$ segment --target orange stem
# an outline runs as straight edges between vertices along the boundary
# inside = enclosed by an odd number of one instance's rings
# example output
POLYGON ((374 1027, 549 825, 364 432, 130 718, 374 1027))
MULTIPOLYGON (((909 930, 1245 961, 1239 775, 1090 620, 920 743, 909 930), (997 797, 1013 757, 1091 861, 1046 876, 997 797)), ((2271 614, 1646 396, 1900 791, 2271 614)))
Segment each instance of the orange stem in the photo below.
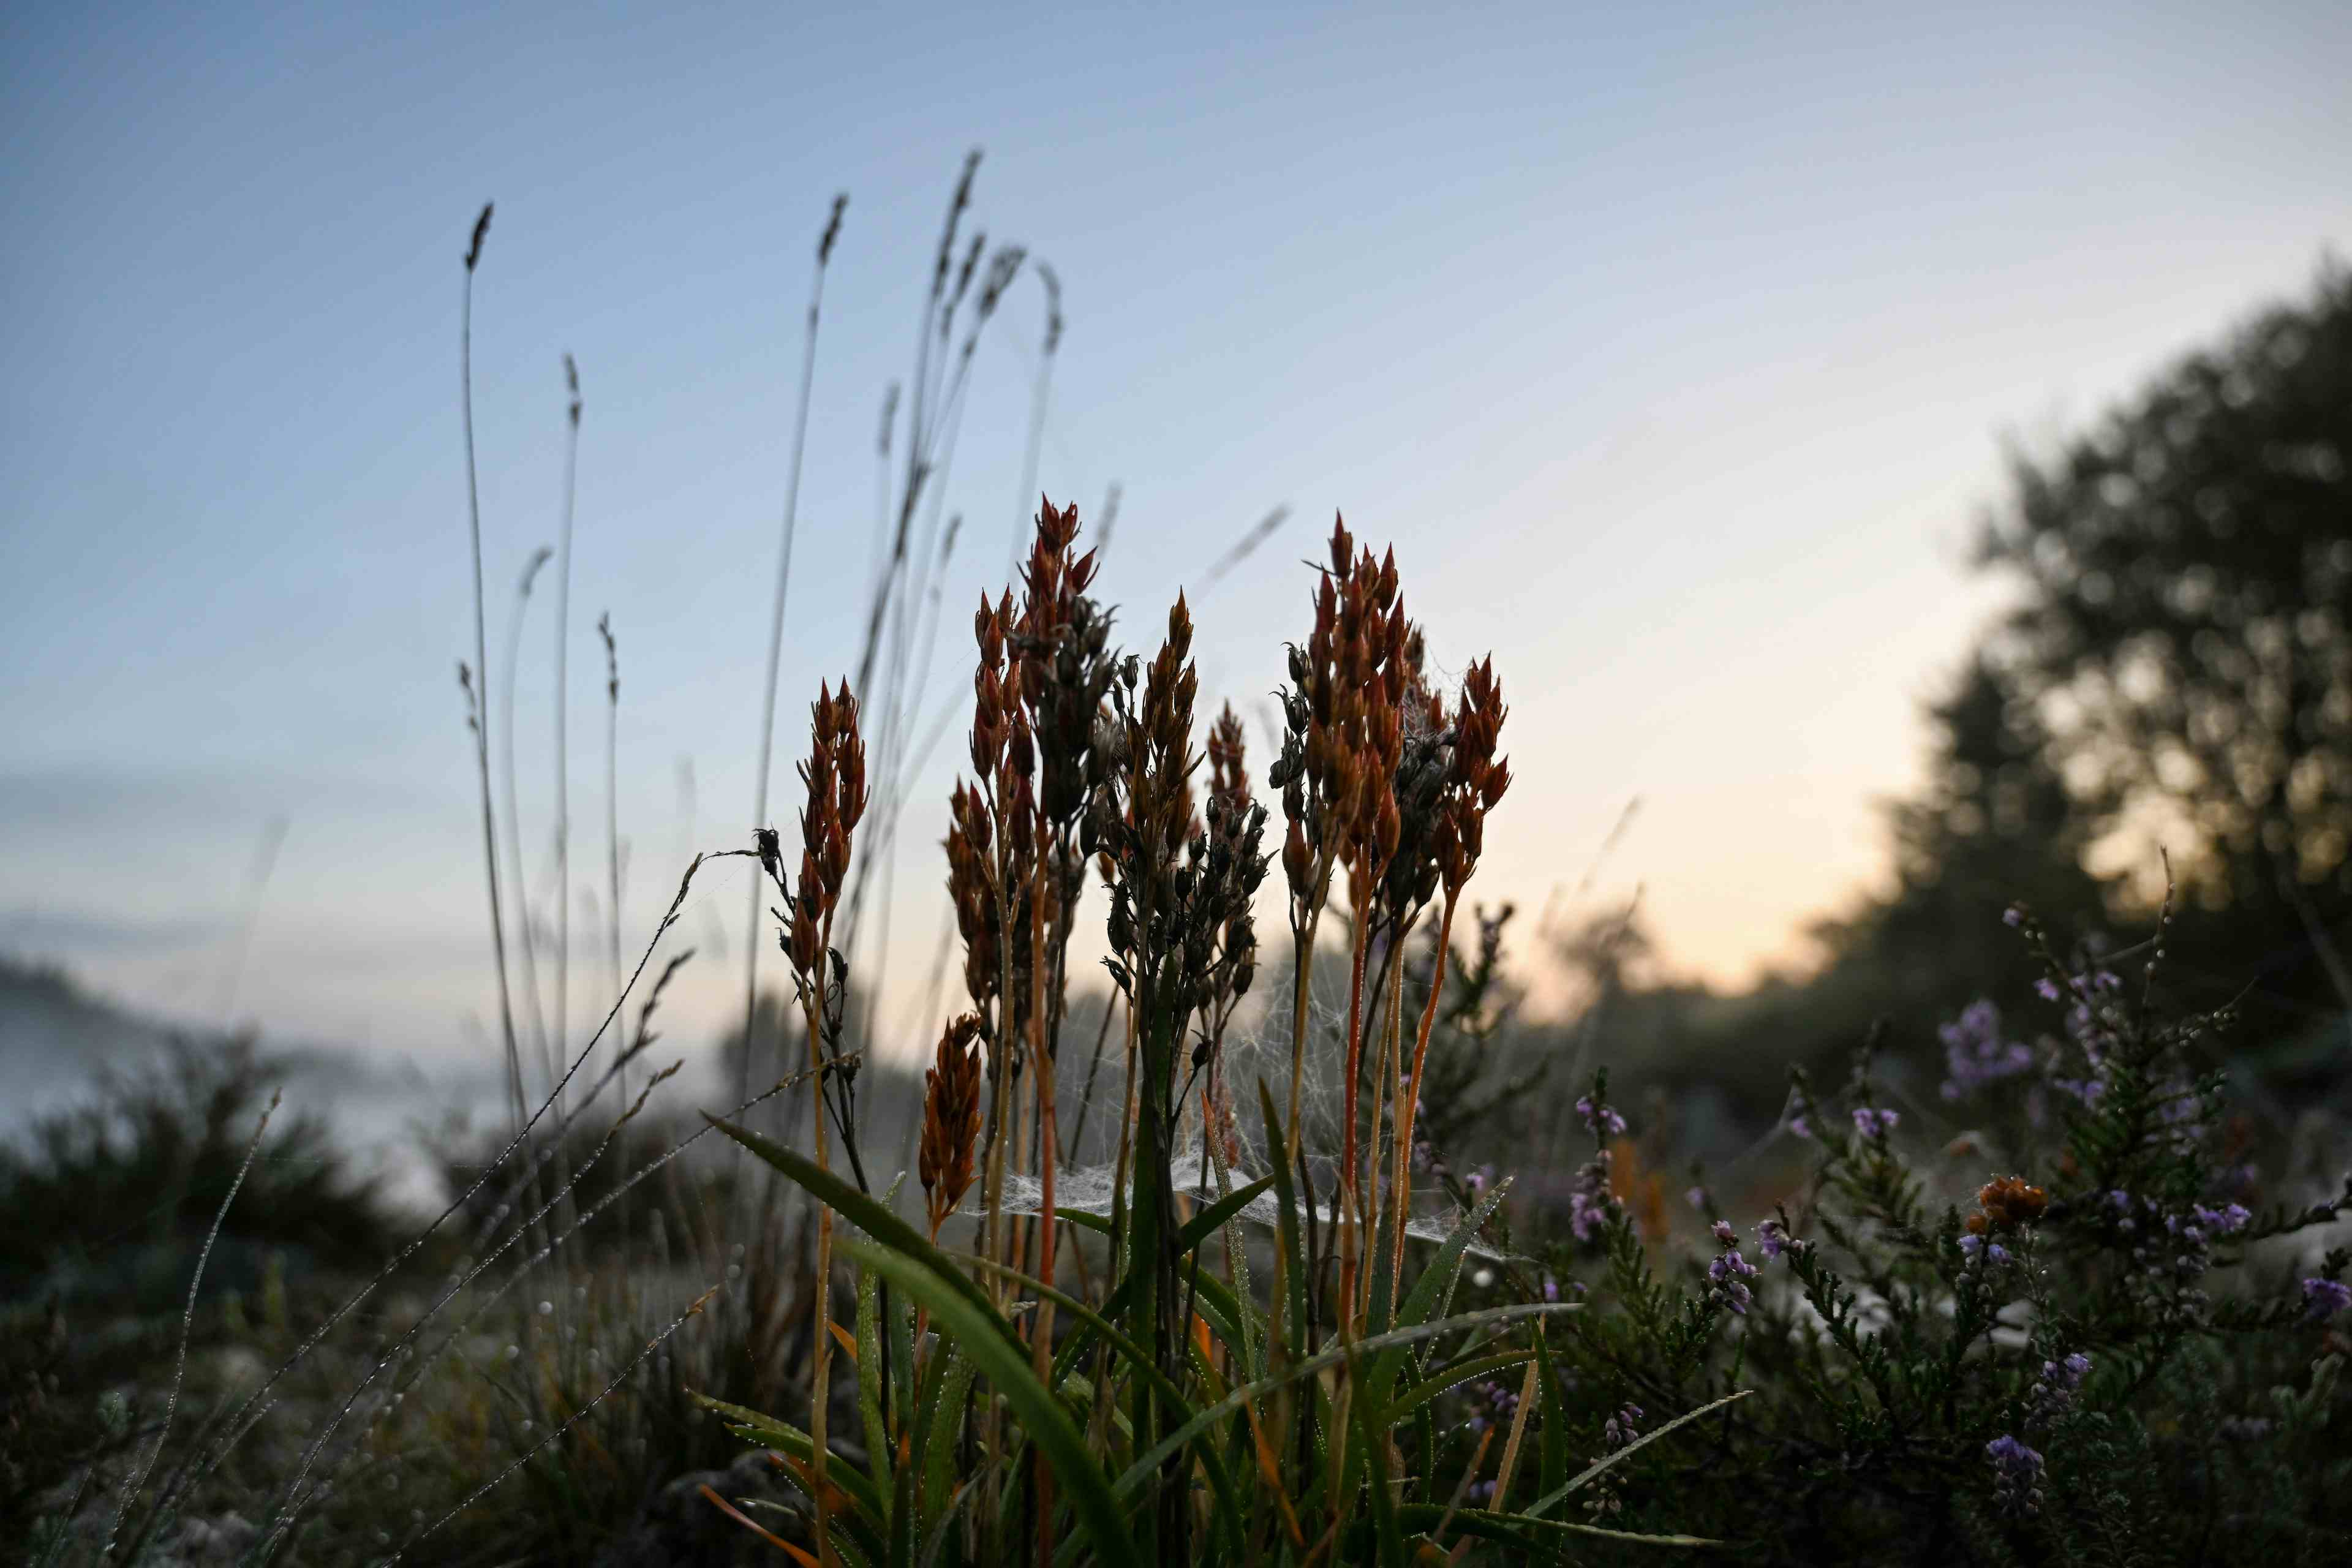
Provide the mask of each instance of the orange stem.
POLYGON ((1352 1315, 1357 1269, 1355 1226, 1347 1220, 1360 1214, 1361 1205, 1358 1187, 1358 1138, 1359 1079, 1361 1048, 1361 1005, 1367 958, 1369 922, 1365 910, 1358 909, 1352 956, 1348 1042, 1345 1058, 1343 1159, 1339 1181, 1342 1213, 1337 1214, 1342 1250, 1340 1298, 1344 1325, 1352 1315))
POLYGON ((1391 1310, 1403 1267, 1404 1240, 1410 1205, 1410 1153, 1417 1116, 1423 1068, 1450 952, 1450 931, 1456 907, 1454 896, 1449 891, 1441 920, 1431 988, 1420 1020, 1403 1114, 1397 1119, 1394 1157, 1396 1205, 1391 1269, 1391 1310))

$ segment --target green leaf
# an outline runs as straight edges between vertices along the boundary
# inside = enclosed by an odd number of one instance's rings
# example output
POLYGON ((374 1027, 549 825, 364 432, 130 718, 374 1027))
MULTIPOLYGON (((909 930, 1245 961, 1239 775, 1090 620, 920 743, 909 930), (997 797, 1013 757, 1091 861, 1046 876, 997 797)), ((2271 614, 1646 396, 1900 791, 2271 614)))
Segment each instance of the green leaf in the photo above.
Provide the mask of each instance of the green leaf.
MULTIPOLYGON (((1454 1510, 1449 1528, 1480 1538, 1522 1545, 1531 1544, 1522 1531, 1538 1533, 1571 1534, 1629 1543, 1675 1548, 1716 1547, 1725 1544, 1720 1541, 1678 1534, 1643 1534, 1576 1522, 1538 1519, 1524 1514, 1500 1514, 1486 1510, 1462 1509, 1454 1510)), ((1401 1527, 1434 1529, 1447 1510, 1433 1503, 1404 1506, 1397 1510, 1401 1527)))
POLYGON ((977 1371, 970 1359, 942 1339, 926 1377, 927 1393, 918 1418, 915 1456, 921 1479, 919 1511, 927 1521, 948 1491, 962 1415, 977 1371))
POLYGON ((1464 1383, 1499 1371, 1524 1364, 1536 1353, 1528 1350, 1515 1350, 1453 1362, 1428 1378, 1396 1396, 1384 1411, 1380 1426, 1385 1430, 1446 1391, 1464 1383))
POLYGON ((1138 1458, 1114 1483, 1114 1490, 1122 1497, 1132 1491, 1161 1463, 1208 1426, 1241 1409, 1244 1401, 1260 1397, 1357 1355, 1381 1352, 1454 1332, 1578 1310, 1579 1303, 1532 1303, 1489 1309, 1429 1323, 1397 1330, 1304 1358, 1283 1371, 1240 1388, 1223 1400, 1200 1411, 1192 1419, 1168 1435, 1152 1450, 1138 1458))
POLYGON ((915 1482, 918 1468, 911 1458, 905 1464, 896 1464, 894 1455, 892 1500, 890 1519, 889 1559, 891 1568, 913 1568, 914 1535, 916 1520, 915 1482))
POLYGON ((1564 1406, 1560 1397, 1557 1374, 1549 1352, 1546 1332, 1539 1326, 1535 1336, 1535 1349, 1543 1399, 1539 1413, 1538 1486, 1546 1495, 1563 1485, 1567 1477, 1568 1452, 1564 1406))
POLYGON ((911 1259, 946 1281, 969 1302, 983 1311, 1008 1342, 1019 1347, 1021 1342, 982 1291, 943 1253, 911 1225, 850 1184, 805 1157, 755 1132, 705 1112, 705 1120, 809 1192, 889 1250, 911 1259))
POLYGON ((857 1403, 866 1438, 869 1468, 877 1481, 877 1498, 885 1504, 883 1523, 888 1523, 889 1493, 882 1490, 878 1483, 895 1468, 895 1460, 884 1421, 880 1382, 882 1366, 878 1278, 861 1274, 856 1288, 857 1403))
POLYGON ((950 1527, 956 1516, 974 1493, 980 1478, 975 1477, 964 1481, 932 1529, 920 1562, 920 1568, 929 1568, 939 1561, 950 1527))
POLYGON ((929 1309, 943 1337, 951 1336, 1013 1408, 1026 1435, 1045 1456, 1101 1562, 1122 1563, 1134 1559, 1136 1548, 1106 1479, 1056 1396, 1034 1377, 1023 1349, 1002 1331, 1002 1320, 986 1307, 984 1296, 966 1279, 950 1283, 920 1260, 874 1242, 852 1239, 847 1248, 862 1267, 878 1271, 929 1309))
MULTIPOLYGON (((1179 1256, 1191 1252, 1276 1183, 1276 1177, 1269 1173, 1199 1211, 1177 1235, 1179 1256)), ((1086 1210, 1055 1208, 1056 1218, 1108 1237, 1112 1233, 1108 1217, 1086 1210)))
MULTIPOLYGON (((1527 1518, 1539 1515, 1633 1453, 1685 1425, 1748 1395, 1751 1390, 1741 1390, 1680 1415, 1642 1436, 1591 1465, 1570 1480, 1548 1493, 1525 1510, 1527 1518)), ((1670 1543, 1685 1543, 1679 1537, 1670 1543)), ((1665 1538, 1643 1537, 1646 1540, 1661 1540, 1665 1538)))
MULTIPOLYGON (((912 1310, 907 1301, 884 1301, 884 1328, 890 1352, 891 1386, 884 1391, 893 1408, 900 1435, 911 1430, 916 1390, 915 1363, 912 1343, 912 1310)), ((894 1179, 883 1200, 893 1214, 897 1213, 897 1202, 907 1173, 902 1170, 894 1179)))
POLYGON ((1406 1556, 1394 1499, 1391 1492, 1388 1468, 1388 1445, 1381 1434, 1375 1431, 1368 1414, 1368 1400, 1356 1400, 1352 1415, 1358 1429, 1358 1447, 1367 1457, 1370 1471, 1371 1520, 1382 1568, 1405 1568, 1406 1556))
MULTIPOLYGON (((1371 1257, 1369 1260, 1370 1276, 1366 1322, 1368 1332, 1377 1334, 1389 1329, 1395 1262, 1391 1234, 1375 1234, 1370 1244, 1371 1257)), ((1374 1227, 1377 1232, 1387 1232, 1391 1219, 1383 1215, 1374 1227)))
MULTIPOLYGON (((1455 1225, 1398 1310, 1395 1328, 1410 1329, 1428 1320, 1447 1295, 1469 1243, 1498 1206, 1510 1186, 1508 1177, 1498 1183, 1455 1225)), ((1369 1387, 1376 1398, 1385 1401, 1402 1372, 1405 1357, 1401 1351, 1392 1355, 1382 1355, 1373 1365, 1369 1387)))
MULTIPOLYGON (((1223 1221, 1221 1226, 1227 1267, 1227 1277, 1237 1298, 1249 1302, 1251 1294, 1245 1239, 1235 1218, 1223 1221)), ((1263 1323, 1253 1311, 1239 1320, 1244 1338, 1240 1359, 1245 1376, 1263 1375, 1265 1369, 1262 1333, 1263 1323)), ((1232 1175, 1223 1152, 1222 1140, 1210 1140, 1209 1143, 1217 1178, 1225 1202, 1233 1198, 1232 1175)), ((1271 1174, 1260 1180, 1271 1184, 1271 1174)))
MULTIPOLYGON (((1005 1276, 1067 1311, 1128 1361, 1150 1384, 1170 1415, 1189 1420, 1195 1412, 1190 1400, 1156 1365, 1142 1348, 1084 1302, 1014 1268, 976 1257, 971 1260, 976 1267, 1005 1276)), ((1207 1439, 1199 1444, 1199 1453, 1213 1490, 1222 1505, 1216 1511, 1238 1561, 1244 1549, 1239 1524, 1240 1500, 1214 1440, 1207 1439)))
POLYGON ((1290 1163, 1277 1152, 1287 1149, 1287 1140, 1276 1112, 1271 1091, 1262 1078, 1257 1081, 1266 1148, 1275 1166, 1279 1207, 1277 1266, 1274 1288, 1278 1293, 1287 1288, 1288 1301, 1285 1309, 1286 1347, 1294 1355, 1304 1343, 1303 1334, 1307 1315, 1306 1263, 1299 1226, 1299 1205, 1290 1163))
POLYGON ((1184 1226, 1178 1237, 1180 1254, 1192 1251, 1230 1221, 1236 1219, 1248 1205, 1276 1184, 1276 1179, 1272 1173, 1235 1190, 1202 1209, 1184 1226))
MULTIPOLYGON (((1192 1252, 1234 1213, 1265 1190, 1275 1178, 1264 1177, 1199 1214, 1179 1234, 1180 1255, 1192 1252)), ((1200 1276, 1202 1292, 1219 1310, 1204 1314, 1223 1339, 1234 1343, 1239 1306, 1224 1284, 1205 1272, 1200 1276)), ((1066 1377, 1087 1345, 1092 1342, 1092 1330, 1081 1328, 1066 1338, 1056 1354, 1055 1385, 1066 1377)), ((1097 1316, 1115 1321, 1125 1311, 1131 1299, 1136 1276, 1130 1271, 1108 1296, 1097 1316)), ((1110 1235, 1110 1221, 1088 1211, 1056 1210, 1057 1217, 1105 1236, 1110 1235)))
MULTIPOLYGON (((688 1391, 695 1403, 725 1417, 730 1430, 745 1440, 782 1451, 805 1463, 814 1459, 814 1446, 808 1433, 755 1411, 688 1391)), ((878 1555, 883 1542, 874 1531, 884 1517, 872 1477, 836 1455, 829 1455, 826 1474, 828 1483, 838 1488, 854 1506, 849 1526, 862 1545, 878 1555)))

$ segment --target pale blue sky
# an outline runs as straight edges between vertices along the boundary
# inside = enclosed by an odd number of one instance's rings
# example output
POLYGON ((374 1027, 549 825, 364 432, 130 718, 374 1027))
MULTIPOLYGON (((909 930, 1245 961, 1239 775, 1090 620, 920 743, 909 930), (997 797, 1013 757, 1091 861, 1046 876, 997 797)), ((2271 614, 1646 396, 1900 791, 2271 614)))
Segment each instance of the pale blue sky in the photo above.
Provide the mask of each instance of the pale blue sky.
MULTIPOLYGON (((0 22, 0 948, 53 957, 152 1007, 207 1006, 265 824, 289 820, 237 1006, 277 1033, 457 1050, 489 1001, 471 763, 451 668, 472 647, 454 354, 461 250, 479 202, 499 204, 478 294, 477 388, 494 650, 522 561, 555 531, 564 350, 579 355, 588 395, 573 596, 574 819, 602 831, 601 609, 623 641, 623 828, 633 843, 632 942, 668 891, 685 843, 677 763, 693 761, 702 846, 741 836, 810 244, 835 189, 852 196, 830 287, 786 648, 781 781, 814 683, 853 661, 874 510, 873 433, 884 385, 907 374, 930 246, 963 150, 984 145, 975 218, 1059 270, 1068 314, 1040 482, 1090 512, 1113 479, 1127 495, 1103 584, 1138 630, 1270 505, 1296 513, 1258 564, 1197 596, 1205 686, 1250 705, 1280 679, 1279 638, 1303 628, 1307 555, 1336 507, 1371 542, 1395 541, 1410 601, 1448 668, 1492 648, 1515 707, 1507 738, 1522 781, 1492 829, 1483 890, 1534 905, 1576 879, 1628 796, 1646 804, 1600 887, 1618 899, 1635 882, 1675 962, 1724 978, 1792 953, 1795 927, 1877 872, 1884 843, 1869 802, 1914 776, 1917 706, 1994 603, 1962 566, 1973 518, 1998 493, 2001 438, 2043 439, 2265 299, 2296 291, 2352 234, 2352 8, 2313 5, 1442 9, 499 7, 15 7, 0 22)), ((983 345, 948 501, 969 519, 950 605, 1002 578, 1041 312, 1024 280, 983 345)), ((944 763, 907 826, 898 960, 928 969, 944 763)), ((549 597, 541 592, 526 646, 520 737, 535 872, 546 818, 549 597)), ((719 870, 683 934, 731 946, 677 997, 684 1018, 718 1016, 735 982, 742 885, 719 870)), ((950 616, 932 691, 963 679, 961 615, 950 616)))

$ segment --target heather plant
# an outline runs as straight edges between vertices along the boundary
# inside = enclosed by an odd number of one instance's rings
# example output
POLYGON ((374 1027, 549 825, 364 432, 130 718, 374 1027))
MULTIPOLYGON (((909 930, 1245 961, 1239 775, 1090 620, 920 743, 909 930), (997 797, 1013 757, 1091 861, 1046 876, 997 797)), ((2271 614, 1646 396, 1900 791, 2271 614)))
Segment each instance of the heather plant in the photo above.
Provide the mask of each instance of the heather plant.
MULTIPOLYGON (((248 1036, 213 1039, 174 1038, 157 1058, 100 1074, 85 1101, 41 1115, 0 1148, 0 1297, 79 1303, 106 1297, 173 1296, 184 1281, 164 1284, 235 1185, 251 1129, 295 1062, 265 1052, 248 1036), (90 1215, 87 1226, 60 1226, 59 1215, 90 1215)), ((277 1117, 256 1170, 246 1178, 246 1199, 225 1221, 223 1262, 251 1289, 269 1253, 290 1255, 298 1268, 367 1266, 376 1261, 392 1222, 375 1179, 353 1170, 323 1117, 291 1111, 277 1117)))
POLYGON ((1564 1226, 1508 1272, 1505 1293, 1586 1302, 1553 1336, 1563 1395, 1581 1411, 1589 1452, 1608 1453, 1645 1411, 1688 1409, 1738 1389, 1753 1394, 1706 1420, 1702 1442, 1634 1459, 1595 1503, 1613 1523, 1638 1530, 1664 1521, 1731 1542, 1752 1561, 2094 1562, 2339 1561, 2352 1535, 2352 1447, 2339 1390, 2351 1250, 2331 1228, 2352 1209, 2352 1187, 2264 1193, 2285 1173, 2253 1162, 2227 1119, 2219 1054, 2238 1025, 2230 1010, 2182 1015, 2166 1005, 2165 923, 2141 950, 2066 958, 2031 911, 2014 908, 2008 918, 2042 972, 2035 1000, 2051 1026, 2021 1039, 2021 1018, 1982 1002, 1947 1026, 1945 1100, 1976 1121, 1941 1151, 1907 1139, 1873 1040, 1834 1091, 1795 1074, 1785 1127, 1811 1153, 1804 1177, 1762 1212, 1727 1215, 1704 1179, 1691 1193, 1708 1226, 1688 1249, 1646 1234, 1612 1173, 1632 1146, 1601 1073, 1578 1104, 1594 1152, 1570 1193, 1564 1226))

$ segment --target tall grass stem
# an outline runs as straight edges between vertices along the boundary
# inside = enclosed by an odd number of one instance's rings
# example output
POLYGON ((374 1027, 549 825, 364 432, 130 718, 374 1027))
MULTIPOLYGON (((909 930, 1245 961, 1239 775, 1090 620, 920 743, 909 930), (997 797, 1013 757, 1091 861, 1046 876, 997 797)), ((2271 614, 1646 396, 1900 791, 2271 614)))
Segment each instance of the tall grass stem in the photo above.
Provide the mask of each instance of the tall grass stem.
MULTIPOLYGON (((766 826, 781 652, 796 531, 797 499, 801 482, 825 273, 845 205, 846 195, 837 195, 818 248, 805 323, 803 351, 784 501, 777 580, 772 601, 766 659, 751 828, 755 832, 766 826)), ((743 1042, 739 1075, 739 1100, 748 1096, 756 1029, 761 879, 751 877, 747 907, 743 1042)), ((887 447, 888 426, 886 416, 882 438, 887 447)))

